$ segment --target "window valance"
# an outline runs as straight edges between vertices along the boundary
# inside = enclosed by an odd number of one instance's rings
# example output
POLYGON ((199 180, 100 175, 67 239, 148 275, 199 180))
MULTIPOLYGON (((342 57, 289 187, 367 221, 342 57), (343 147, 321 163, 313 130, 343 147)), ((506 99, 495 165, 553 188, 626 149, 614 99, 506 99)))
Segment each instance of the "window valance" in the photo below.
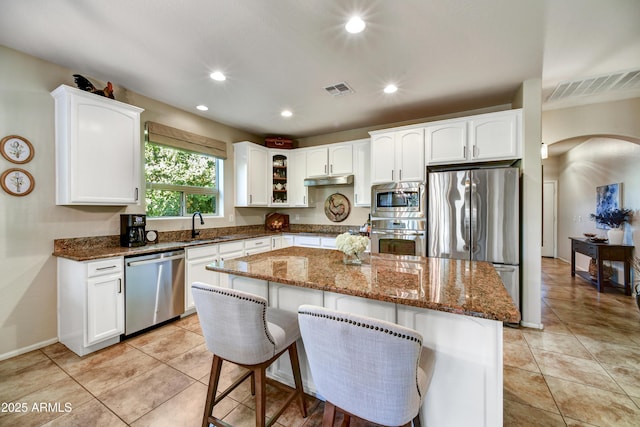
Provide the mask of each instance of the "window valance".
POLYGON ((149 121, 145 122, 145 129, 147 140, 151 142, 185 150, 197 152, 210 155, 222 159, 227 159, 227 144, 221 141, 157 123, 149 121))

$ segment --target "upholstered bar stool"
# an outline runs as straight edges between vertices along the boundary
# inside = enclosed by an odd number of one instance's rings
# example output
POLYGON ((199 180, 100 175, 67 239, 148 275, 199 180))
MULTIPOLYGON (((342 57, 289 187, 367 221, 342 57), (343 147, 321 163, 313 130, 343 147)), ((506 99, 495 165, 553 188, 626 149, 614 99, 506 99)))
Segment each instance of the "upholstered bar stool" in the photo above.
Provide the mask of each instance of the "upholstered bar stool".
POLYGON ((256 426, 264 427, 273 424, 291 402, 297 397, 302 415, 306 417, 302 385, 296 343, 300 335, 296 314, 273 308, 267 307, 267 301, 259 296, 231 289, 216 287, 194 281, 192 285, 193 297, 207 346, 214 356, 211 370, 202 426, 207 427, 211 423, 215 426, 224 426, 228 425, 212 415, 213 407, 246 379, 252 377, 252 394, 255 394, 256 410, 256 426), (288 349, 294 376, 295 388, 267 424, 265 424, 266 396, 266 368, 270 365, 288 349), (230 362, 248 369, 247 373, 237 380, 216 398, 218 384, 223 361, 230 362))
POLYGON ((414 330, 384 321, 309 305, 301 305, 297 313, 303 341, 313 379, 319 394, 326 399, 322 427, 333 426, 336 410, 344 414, 344 425, 348 426, 352 416, 377 424, 388 426, 410 426, 412 421, 414 426, 420 426, 419 412, 433 372, 434 358, 433 352, 422 346, 422 336, 414 330))

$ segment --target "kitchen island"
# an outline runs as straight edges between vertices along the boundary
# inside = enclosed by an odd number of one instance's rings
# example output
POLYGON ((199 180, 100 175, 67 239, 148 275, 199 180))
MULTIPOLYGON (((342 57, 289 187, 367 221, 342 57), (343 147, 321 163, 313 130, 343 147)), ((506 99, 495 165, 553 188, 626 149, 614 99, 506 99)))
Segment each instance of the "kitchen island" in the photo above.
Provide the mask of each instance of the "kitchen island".
MULTIPOLYGON (((312 304, 382 319, 415 329, 423 335, 423 345, 435 352, 435 371, 422 410, 422 419, 425 425, 448 426, 502 426, 503 382, 503 322, 518 323, 520 315, 492 265, 484 262, 378 254, 366 256, 361 266, 343 265, 341 252, 334 250, 291 247, 275 251, 209 264, 206 269, 230 275, 224 285, 266 297, 270 306, 295 312, 300 304, 312 304)), ((269 375, 288 384, 293 383, 288 360, 280 359, 274 366, 269 375)), ((301 366, 305 391, 315 394, 316 390, 310 375, 303 346, 299 342, 301 366)))

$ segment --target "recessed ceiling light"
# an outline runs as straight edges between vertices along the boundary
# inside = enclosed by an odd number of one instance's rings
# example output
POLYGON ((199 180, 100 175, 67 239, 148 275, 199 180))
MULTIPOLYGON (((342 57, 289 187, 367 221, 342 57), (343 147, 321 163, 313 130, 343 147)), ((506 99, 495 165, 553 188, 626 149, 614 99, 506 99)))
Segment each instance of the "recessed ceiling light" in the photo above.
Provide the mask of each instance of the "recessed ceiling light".
POLYGON ((356 16, 349 19, 345 26, 346 30, 350 33, 356 34, 361 32, 365 29, 366 25, 364 21, 359 17, 356 16))
POLYGON ((384 88, 384 92, 388 94, 394 93, 398 90, 397 86, 393 85, 394 84, 389 84, 384 88))
POLYGON ((210 74, 210 78, 217 81, 222 81, 226 80, 226 76, 221 72, 219 71, 215 71, 210 74))
POLYGON ((281 116, 286 117, 291 117, 293 115, 291 111, 289 110, 284 110, 281 112, 281 116))
POLYGON ((208 111, 208 107, 204 105, 198 105, 196 108, 201 111, 208 111))

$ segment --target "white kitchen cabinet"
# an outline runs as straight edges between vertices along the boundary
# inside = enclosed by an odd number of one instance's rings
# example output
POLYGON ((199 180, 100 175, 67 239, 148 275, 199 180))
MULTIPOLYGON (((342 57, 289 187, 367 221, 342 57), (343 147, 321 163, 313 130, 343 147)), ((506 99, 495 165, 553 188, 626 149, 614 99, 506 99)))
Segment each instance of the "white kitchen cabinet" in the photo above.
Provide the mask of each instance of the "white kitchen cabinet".
POLYGON ((292 161, 290 163, 290 178, 288 183, 290 191, 289 197, 291 202, 290 205, 296 207, 307 207, 312 204, 309 198, 309 189, 304 184, 304 180, 307 176, 307 152, 304 150, 293 150, 291 157, 292 161))
MULTIPOLYGON (((396 323, 396 304, 382 301, 375 301, 365 298, 330 292, 324 292, 324 307, 334 310, 365 316, 396 323)), ((340 281, 339 276, 335 280, 340 281)), ((346 277, 345 280, 353 280, 346 277)))
POLYGON ((282 248, 294 246, 294 235, 287 234, 283 234, 282 237, 282 248))
POLYGON ((294 235, 294 246, 308 247, 319 248, 321 247, 321 237, 317 236, 294 235))
POLYGON ((283 237, 280 235, 276 236, 271 236, 271 248, 272 250, 281 249, 283 246, 283 237))
POLYGON ((55 153, 56 175, 56 205, 138 205, 141 197, 140 148, 140 115, 143 109, 67 86, 61 85, 51 93, 55 100, 55 153))
POLYGON ((206 269, 206 266, 211 263, 217 261, 218 257, 218 244, 204 245, 185 249, 186 258, 185 281, 185 312, 195 310, 195 306, 191 290, 191 286, 193 282, 201 282, 216 286, 219 286, 219 273, 212 271, 206 269))
POLYGON ((58 337, 59 341, 77 354, 82 356, 119 342, 120 335, 124 333, 124 264, 123 257, 116 257, 87 262, 74 261, 64 258, 58 258, 58 337))
POLYGON ((268 186, 271 181, 266 178, 271 175, 271 169, 268 169, 268 149, 250 142, 234 143, 235 193, 235 207, 267 206, 269 198, 268 186))
POLYGON ((266 252, 271 250, 271 237, 263 237, 257 238, 244 240, 244 255, 247 256, 256 254, 266 252))
POLYGON ((306 150, 306 161, 307 177, 331 176, 346 175, 353 174, 353 146, 349 143, 344 144, 334 144, 306 150))
POLYGON ((369 139, 358 140, 353 142, 353 149, 354 157, 353 161, 354 179, 354 206, 366 207, 370 206, 371 202, 371 144, 369 139))
POLYGON ((323 248, 332 249, 336 249, 336 238, 334 237, 321 237, 320 240, 320 247, 323 248))
MULTIPOLYGON (((244 250, 244 242, 240 240, 236 241, 221 243, 218 246, 218 259, 221 261, 241 257, 245 255, 244 250)), ((219 286, 224 287, 229 287, 229 279, 227 274, 223 273, 218 273, 218 282, 219 286)))
POLYGON ((521 157, 521 138, 520 134, 521 110, 510 110, 494 113, 490 113, 433 123, 426 127, 426 165, 466 163, 517 159, 521 157))
POLYGON ((371 184, 390 182, 424 181, 425 177, 424 150, 424 127, 391 131, 371 132, 371 184))

